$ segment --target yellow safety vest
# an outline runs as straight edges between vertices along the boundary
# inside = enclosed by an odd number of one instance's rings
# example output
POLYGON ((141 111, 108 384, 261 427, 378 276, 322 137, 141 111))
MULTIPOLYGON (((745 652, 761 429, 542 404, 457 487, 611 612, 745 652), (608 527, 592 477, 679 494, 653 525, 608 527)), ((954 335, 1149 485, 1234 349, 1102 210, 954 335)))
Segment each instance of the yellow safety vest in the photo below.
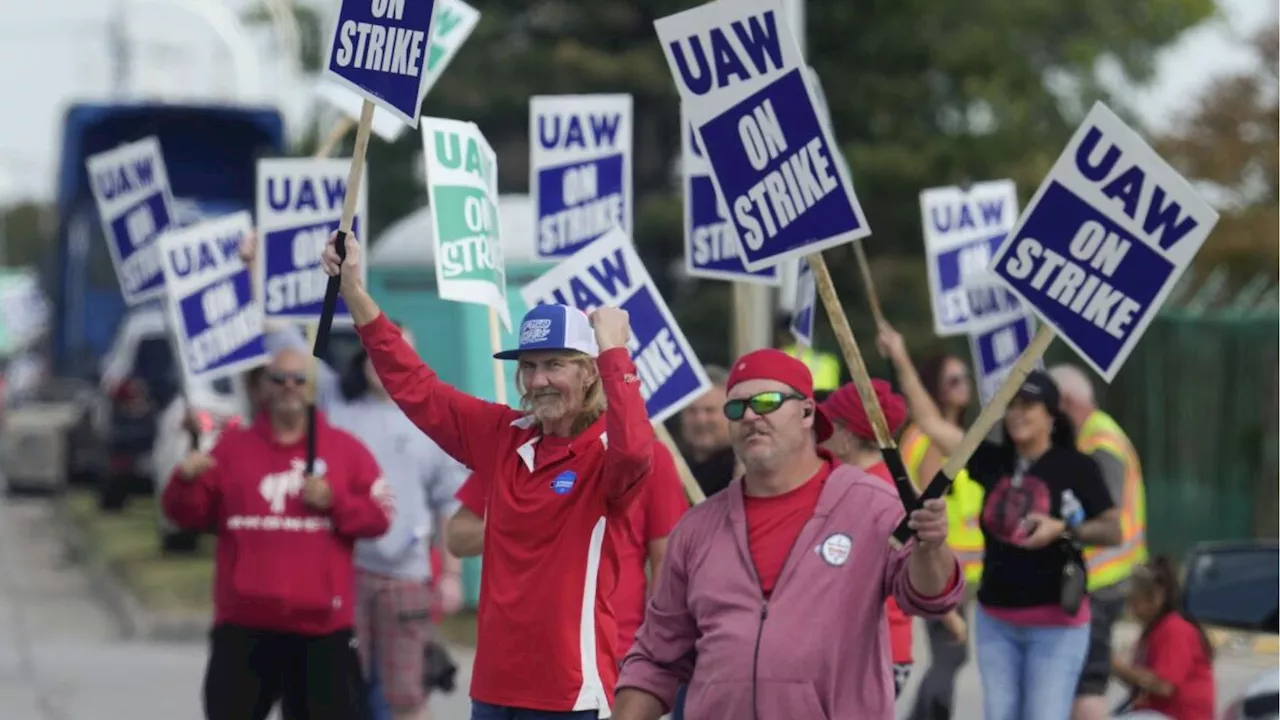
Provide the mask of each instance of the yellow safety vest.
POLYGON ((812 373, 814 381, 814 389, 821 391, 835 391, 840 385, 840 363, 836 356, 829 353, 815 352, 810 348, 801 348, 794 344, 782 349, 785 353, 800 360, 806 364, 812 373))
MULTIPOLYGON (((953 482, 947 505, 949 527, 948 544, 957 555, 963 570, 966 583, 974 585, 980 582, 983 567, 984 539, 979 523, 984 499, 984 489, 962 469, 953 482)), ((919 472, 931 440, 914 423, 903 432, 900 450, 912 482, 920 489, 922 482, 931 482, 932 478, 920 479, 919 472)))
POLYGON ((1088 416, 1078 434, 1077 443, 1079 451, 1088 455, 1100 449, 1115 456, 1125 467, 1123 494, 1120 503, 1122 539, 1118 546, 1088 548, 1084 554, 1088 569, 1088 591, 1113 585, 1128 578, 1136 566, 1146 561, 1148 556, 1145 538, 1146 523, 1145 490, 1140 463, 1136 452, 1127 436, 1113 418, 1098 409, 1088 416))

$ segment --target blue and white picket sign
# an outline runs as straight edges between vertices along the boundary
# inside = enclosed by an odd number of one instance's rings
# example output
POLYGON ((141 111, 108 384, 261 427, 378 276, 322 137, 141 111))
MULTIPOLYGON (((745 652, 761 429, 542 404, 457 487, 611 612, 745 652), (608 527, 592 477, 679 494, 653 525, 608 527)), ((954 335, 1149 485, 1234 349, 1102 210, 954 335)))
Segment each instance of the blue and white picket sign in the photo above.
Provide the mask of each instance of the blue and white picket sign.
POLYGON ((629 313, 632 336, 628 346, 637 368, 647 412, 652 422, 661 422, 678 412, 711 387, 706 374, 634 249, 627 234, 615 228, 521 289, 523 300, 529 308, 541 304, 568 304, 588 313, 601 306, 621 307, 629 313))
POLYGON ((1026 311, 1016 296, 995 279, 989 269, 992 257, 1004 241, 1017 219, 1016 185, 1010 179, 973 184, 969 189, 953 186, 928 189, 920 193, 924 241, 935 332, 938 336, 965 334, 978 328, 1000 323, 1022 316, 1026 311))
POLYGON ((752 271, 870 235, 870 230, 847 173, 835 159, 839 150, 819 111, 793 31, 778 0, 718 0, 655 21, 655 27, 681 97, 683 107, 699 136, 718 192, 725 201, 739 239, 746 269, 752 271))
MULTIPOLYGON (((480 12, 462 0, 437 0, 431 27, 431 40, 428 50, 425 77, 421 91, 422 97, 426 96, 470 35, 480 20, 480 12)), ((329 80, 321 79, 316 85, 317 94, 357 123, 362 113, 363 98, 350 90, 329 80)), ((375 107, 371 128, 373 132, 387 142, 394 142, 407 127, 401 119, 379 107, 375 107)))
POLYGON ((743 263, 734 226, 727 219, 728 215, 723 201, 717 194, 708 164, 699 145, 696 134, 682 111, 681 126, 685 129, 682 146, 684 222, 686 273, 691 277, 752 283, 776 286, 782 281, 778 266, 773 265, 754 272, 747 271, 743 263))
POLYGON ((803 258, 797 262, 796 297, 794 307, 791 317, 790 331, 795 338, 797 343, 809 348, 813 347, 815 315, 817 305, 816 286, 811 267, 807 259, 803 258))
POLYGON ((170 326, 173 330, 185 376, 189 380, 214 379, 235 374, 265 363, 268 357, 263 334, 264 315, 261 301, 254 298, 251 273, 239 256, 240 242, 253 230, 251 213, 242 211, 165 233, 158 241, 169 295, 168 309, 170 326))
MULTIPOLYGON (((270 158, 258 160, 256 199, 259 245, 255 274, 262 288, 265 317, 312 323, 320 319, 328 278, 319 262, 327 239, 339 228, 350 162, 348 158, 270 158)), ((367 183, 362 183, 351 231, 362 238, 367 216, 367 183)), ((334 323, 350 323, 351 319, 344 300, 340 297, 334 315, 334 323)), ((360 270, 368 273, 363 263, 360 270)))
MULTIPOLYGON (((974 368, 982 407, 988 405, 1035 334, 1036 324, 1034 316, 1029 313, 1020 317, 990 325, 974 331, 969 336, 974 368)), ((1037 358, 1035 368, 1043 369, 1043 358, 1037 358)))
POLYGON ((530 99, 530 191, 537 231, 536 254, 543 259, 564 258, 572 255, 613 228, 621 228, 628 237, 633 229, 632 143, 633 135, 633 106, 630 94, 535 96, 530 99))
POLYGON ((174 202, 159 140, 152 136, 88 157, 86 168, 108 246, 125 302, 132 307, 165 293, 160 255, 155 243, 156 238, 173 224, 174 202))
POLYGON ((992 270, 1109 383, 1218 221, 1218 214, 1131 129, 1101 102, 1095 104, 1064 150, 993 261, 992 270))
POLYGON ((412 127, 417 127, 420 104, 428 85, 429 43, 435 0, 342 0, 331 41, 324 76, 358 93, 412 127))

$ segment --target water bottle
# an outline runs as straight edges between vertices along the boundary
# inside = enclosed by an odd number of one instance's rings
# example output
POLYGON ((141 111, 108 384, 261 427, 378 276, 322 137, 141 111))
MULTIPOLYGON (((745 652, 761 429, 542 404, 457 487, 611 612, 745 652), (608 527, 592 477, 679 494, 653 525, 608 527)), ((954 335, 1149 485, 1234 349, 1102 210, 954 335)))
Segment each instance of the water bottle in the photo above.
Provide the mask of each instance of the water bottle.
POLYGON ((1061 512, 1062 519, 1069 528, 1073 528, 1079 525, 1084 519, 1084 509, 1079 501, 1071 490, 1067 490, 1062 493, 1061 512))

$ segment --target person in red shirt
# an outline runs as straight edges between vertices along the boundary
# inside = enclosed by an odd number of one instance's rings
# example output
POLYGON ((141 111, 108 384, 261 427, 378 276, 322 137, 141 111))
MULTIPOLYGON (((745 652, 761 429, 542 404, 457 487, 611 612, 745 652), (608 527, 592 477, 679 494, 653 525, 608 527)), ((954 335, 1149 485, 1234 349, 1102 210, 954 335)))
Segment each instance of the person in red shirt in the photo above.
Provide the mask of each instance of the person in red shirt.
POLYGON ((896 491, 858 468, 840 463, 818 445, 831 437, 832 423, 814 400, 812 375, 803 362, 778 350, 763 349, 739 357, 730 371, 724 413, 731 422, 734 448, 745 469, 743 477, 689 511, 673 531, 655 595, 649 601, 644 622, 623 665, 614 720, 657 720, 675 705, 679 684, 688 682, 687 717, 782 720, 821 718, 892 719, 894 704, 888 633, 882 608, 889 595, 914 614, 935 617, 955 607, 964 590, 958 560, 946 545, 947 521, 945 499, 927 500, 908 517, 918 536, 898 549, 889 546, 890 535, 905 513, 896 491))
POLYGON ((517 361, 516 384, 521 394, 521 410, 470 396, 444 383, 404 340, 400 330, 384 316, 363 286, 360 243, 348 236, 345 257, 340 258, 331 237, 321 260, 328 275, 340 277, 340 288, 377 376, 404 414, 448 454, 487 480, 478 638, 470 691, 473 719, 546 716, 576 720, 609 716, 618 669, 617 627, 609 596, 618 580, 618 552, 609 525, 624 522, 628 508, 644 487, 654 465, 654 440, 636 368, 626 346, 631 334, 626 311, 602 306, 589 316, 570 306, 546 304, 530 309, 519 326, 519 346, 494 356, 517 361))
MULTIPOLYGON (((654 446, 654 464, 651 478, 629 509, 623 522, 611 523, 608 527, 619 561, 617 585, 611 596, 611 604, 617 625, 619 658, 629 649, 643 620, 646 600, 655 591, 658 574, 666 548, 666 538, 690 506, 680 480, 671 452, 661 443, 654 446)), ((460 557, 483 555, 483 522, 488 491, 486 478, 473 473, 455 495, 462 506, 449 521, 446 534, 449 549, 460 557)))
POLYGON ((1132 709, 1158 712, 1173 720, 1212 720, 1215 708, 1215 693, 1212 645, 1201 628, 1181 614, 1177 605, 1182 596, 1176 570, 1167 557, 1159 556, 1136 569, 1128 602, 1129 610, 1143 626, 1133 664, 1127 663, 1118 658, 1113 660, 1113 673, 1123 682, 1133 687, 1137 695, 1132 709))
POLYGON ((204 687, 204 716, 210 720, 264 720, 279 700, 287 717, 344 720, 364 717, 362 671, 354 644, 355 579, 353 557, 356 539, 380 537, 390 526, 395 502, 371 453, 352 436, 329 425, 322 413, 316 412, 317 454, 313 476, 304 476, 306 462, 308 357, 295 349, 278 352, 266 370, 266 409, 247 427, 226 428, 208 455, 193 450, 179 465, 161 497, 162 511, 182 529, 215 531, 214 625, 204 687))
MULTIPOLYGON (((894 481, 875 440, 875 435, 856 386, 850 382, 837 389, 822 402, 821 408, 832 421, 833 433, 823 446, 843 462, 858 467, 892 485, 894 481)), ((889 597, 885 604, 894 674, 895 697, 899 696, 909 677, 913 661, 912 652, 912 619, 901 610, 893 597, 889 597)), ((876 378, 872 384, 889 426, 889 432, 895 436, 907 418, 907 408, 905 398, 893 392, 888 382, 876 378)))

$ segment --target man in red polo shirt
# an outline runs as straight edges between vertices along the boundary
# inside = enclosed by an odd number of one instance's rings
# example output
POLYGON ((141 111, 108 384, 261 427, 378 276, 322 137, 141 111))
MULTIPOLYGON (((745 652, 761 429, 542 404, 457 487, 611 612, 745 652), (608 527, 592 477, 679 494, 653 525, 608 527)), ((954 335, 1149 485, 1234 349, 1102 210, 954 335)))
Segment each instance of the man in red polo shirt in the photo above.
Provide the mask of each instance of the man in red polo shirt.
MULTIPOLYGON (((658 574, 666 548, 667 537, 689 506, 671 452, 664 446, 657 443, 654 447, 654 464, 651 476, 621 522, 609 524, 608 529, 615 546, 619 563, 617 583, 610 599, 618 630, 617 654, 620 659, 628 651, 643 620, 647 598, 655 591, 658 574)), ((488 490, 486 479, 473 473, 455 495, 461 506, 448 523, 446 533, 449 549, 460 557, 483 555, 483 529, 488 490)))
POLYGON ((478 610, 478 639, 471 686, 472 720, 504 718, 576 720, 609 716, 618 669, 617 628, 608 596, 617 583, 618 558, 608 525, 624 521, 628 509, 648 481, 654 462, 654 439, 635 366, 626 347, 631 335, 628 314, 619 308, 601 307, 590 316, 565 305, 540 305, 527 312, 520 325, 519 347, 494 356, 516 361, 522 410, 470 396, 448 385, 419 358, 363 287, 360 243, 348 237, 345 258, 339 256, 331 237, 321 260, 328 275, 335 276, 369 358, 385 390, 412 422, 453 458, 488 480, 481 601, 478 610))

